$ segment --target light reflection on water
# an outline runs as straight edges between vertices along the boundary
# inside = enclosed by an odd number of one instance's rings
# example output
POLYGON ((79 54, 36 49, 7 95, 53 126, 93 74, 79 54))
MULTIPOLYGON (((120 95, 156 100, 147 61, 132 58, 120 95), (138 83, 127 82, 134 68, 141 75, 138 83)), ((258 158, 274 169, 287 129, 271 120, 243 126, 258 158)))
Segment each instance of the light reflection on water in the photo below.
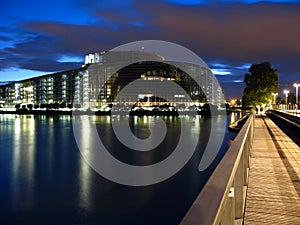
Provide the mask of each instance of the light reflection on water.
MULTIPOLYGON (((80 191, 79 203, 81 208, 88 209, 89 209, 91 202, 92 202, 90 198, 90 191, 91 193, 90 186, 91 185, 90 176, 91 170, 88 164, 84 161, 82 157, 81 156, 81 160, 79 162, 79 167, 80 191)), ((88 155, 90 151, 90 144, 91 142, 90 137, 90 133, 89 122, 90 118, 87 116, 83 116, 83 120, 85 120, 84 125, 84 130, 83 128, 82 133, 83 139, 82 154, 88 155)))
MULTIPOLYGON (((139 155, 132 152, 127 152, 114 137, 111 127, 111 120, 122 120, 121 116, 82 116, 81 119, 94 123, 102 130, 103 141, 112 148, 112 154, 125 160, 139 161, 145 164, 150 164, 166 157, 170 154, 170 149, 176 145, 179 134, 177 132, 181 120, 187 121, 194 124, 193 130, 201 129, 200 140, 197 151, 185 167, 178 174, 162 183, 145 187, 129 187, 112 183, 95 173, 83 159, 76 144, 72 130, 72 118, 68 116, 42 116, 0 115, 0 219, 0 224, 89 224, 105 224, 110 225, 121 224, 152 224, 178 224, 191 203, 198 193, 213 168, 209 169, 206 174, 197 172, 197 168, 205 147, 205 141, 209 132, 210 119, 199 116, 195 117, 163 117, 170 132, 158 153, 160 155, 145 152, 139 155)), ((132 131, 139 137, 144 138, 149 135, 149 125, 156 119, 153 117, 132 117, 130 121, 132 131)), ((91 146, 89 123, 86 123, 86 127, 82 130, 83 145, 87 155, 91 146)), ((230 139, 235 135, 227 131, 222 152, 218 157, 218 161, 227 148, 230 139)), ((225 118, 214 118, 220 121, 225 118)))
POLYGON ((11 201, 13 208, 18 209, 16 208, 22 207, 22 202, 27 202, 26 208, 31 210, 33 202, 26 199, 33 199, 33 193, 35 181, 34 180, 34 172, 35 162, 34 164, 35 156, 35 139, 34 137, 35 133, 35 129, 33 116, 23 116, 23 118, 15 118, 15 122, 13 140, 13 153, 12 172, 13 170, 12 179, 13 195, 14 199, 11 201), (25 192, 24 191, 23 185, 26 185, 25 192), (19 200, 22 199, 22 201, 19 200))
POLYGON ((232 124, 236 121, 243 117, 245 114, 245 112, 241 111, 237 111, 239 112, 232 112, 230 115, 230 124, 232 124))

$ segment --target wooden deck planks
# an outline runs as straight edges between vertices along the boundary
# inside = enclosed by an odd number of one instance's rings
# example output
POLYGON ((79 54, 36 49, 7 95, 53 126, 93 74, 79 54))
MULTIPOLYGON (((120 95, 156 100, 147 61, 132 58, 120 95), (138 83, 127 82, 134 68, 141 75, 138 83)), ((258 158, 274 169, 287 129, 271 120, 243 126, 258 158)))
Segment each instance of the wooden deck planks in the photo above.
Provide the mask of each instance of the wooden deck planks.
POLYGON ((251 162, 249 176, 249 183, 247 193, 244 224, 248 225, 263 224, 300 224, 300 148, 266 116, 256 116, 255 122, 253 146, 251 152, 251 162))

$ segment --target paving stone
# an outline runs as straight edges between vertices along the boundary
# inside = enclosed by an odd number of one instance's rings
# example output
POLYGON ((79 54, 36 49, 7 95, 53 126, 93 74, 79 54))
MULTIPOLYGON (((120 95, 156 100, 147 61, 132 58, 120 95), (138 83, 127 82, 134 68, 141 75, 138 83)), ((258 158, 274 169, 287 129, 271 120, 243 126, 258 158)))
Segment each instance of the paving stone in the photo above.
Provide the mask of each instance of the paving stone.
POLYGON ((251 161, 249 175, 249 183, 247 193, 244 223, 245 225, 278 224, 300 224, 300 148, 279 128, 269 118, 264 115, 258 115, 255 119, 253 146, 251 153, 251 161))

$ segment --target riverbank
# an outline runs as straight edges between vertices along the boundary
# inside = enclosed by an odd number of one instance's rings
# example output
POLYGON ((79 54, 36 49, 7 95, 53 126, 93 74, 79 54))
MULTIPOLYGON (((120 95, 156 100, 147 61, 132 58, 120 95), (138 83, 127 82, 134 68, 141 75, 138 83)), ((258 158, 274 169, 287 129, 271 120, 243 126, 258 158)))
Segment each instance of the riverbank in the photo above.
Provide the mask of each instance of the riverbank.
POLYGON ((235 123, 229 124, 228 129, 233 132, 239 132, 240 130, 243 126, 247 120, 251 113, 248 112, 248 113, 239 119, 234 122, 235 123))
MULTIPOLYGON (((67 110, 51 109, 34 109, 30 110, 26 109, 12 110, 6 110, 0 109, 0 114, 6 114, 29 115, 99 115, 99 116, 103 115, 107 116, 108 115, 120 115, 141 116, 167 116, 190 115, 195 115, 211 116, 211 112, 210 111, 190 110, 181 111, 173 110, 168 110, 170 111, 164 110, 151 110, 153 111, 147 110, 131 110, 128 114, 128 111, 113 111, 113 114, 111 110, 107 111, 95 110, 85 110, 71 109, 67 110)), ((218 114, 224 112, 222 111, 214 111, 214 114, 218 114)))

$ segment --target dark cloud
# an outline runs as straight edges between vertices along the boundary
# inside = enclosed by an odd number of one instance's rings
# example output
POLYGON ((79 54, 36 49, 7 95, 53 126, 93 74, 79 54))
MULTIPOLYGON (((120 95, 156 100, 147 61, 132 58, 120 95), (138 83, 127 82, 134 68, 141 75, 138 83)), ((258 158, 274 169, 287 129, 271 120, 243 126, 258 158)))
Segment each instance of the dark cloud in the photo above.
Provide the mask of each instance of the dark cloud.
POLYGON ((10 41, 13 39, 7 36, 0 35, 0 41, 10 41))
MULTIPOLYGON (((12 66, 34 70, 47 71, 51 72, 80 66, 79 63, 57 63, 57 59, 63 55, 71 55, 83 58, 86 53, 107 50, 128 42, 145 39, 156 39, 174 42, 183 45, 196 53, 213 68, 220 69, 214 63, 224 64, 222 69, 230 72, 230 76, 217 76, 218 80, 224 85, 225 92, 230 92, 234 90, 240 95, 243 88, 243 83, 234 83, 242 80, 247 70, 244 65, 266 61, 270 61, 274 67, 278 69, 280 76, 280 81, 288 83, 295 79, 299 80, 300 34, 299 24, 300 20, 300 4, 262 3, 251 4, 231 3, 219 3, 189 6, 168 3, 156 0, 152 1, 148 0, 142 1, 135 0, 131 1, 124 1, 122 6, 119 1, 103 1, 101 5, 96 2, 82 5, 84 9, 96 17, 95 21, 82 25, 71 24, 49 21, 31 21, 23 22, 19 28, 26 35, 11 47, 0 50, 0 58, 6 58, 5 62, 0 62, 0 69, 8 68, 12 66)), ((9 41, 9 36, 1 35, 0 40, 9 41)), ((77 5, 81 5, 83 0, 75 1, 77 5)))

